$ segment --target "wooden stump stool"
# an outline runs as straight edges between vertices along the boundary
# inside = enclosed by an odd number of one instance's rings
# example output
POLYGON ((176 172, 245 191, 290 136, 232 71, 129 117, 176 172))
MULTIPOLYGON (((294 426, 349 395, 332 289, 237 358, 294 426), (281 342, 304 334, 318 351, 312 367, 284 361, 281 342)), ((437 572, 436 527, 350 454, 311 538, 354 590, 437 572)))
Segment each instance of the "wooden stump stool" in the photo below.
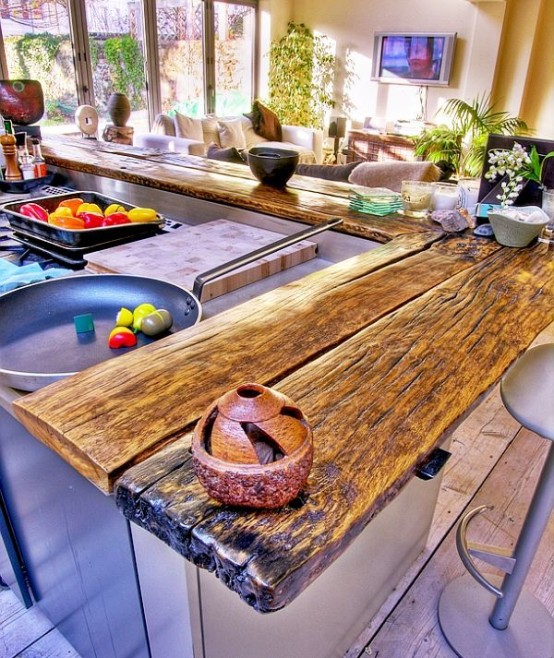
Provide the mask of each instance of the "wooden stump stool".
POLYGON ((457 548, 463 563, 469 573, 449 584, 442 593, 438 609, 440 626, 448 642, 457 654, 463 658, 548 658, 554 655, 554 620, 544 605, 528 592, 522 591, 524 582, 554 506, 554 343, 539 346, 529 350, 513 365, 501 382, 501 394, 505 407, 521 425, 552 442, 514 551, 512 556, 499 548, 471 545, 466 540, 467 527, 472 518, 489 508, 482 506, 471 511, 462 519, 457 532, 457 548), (501 583, 496 583, 482 574, 473 562, 474 556, 506 572, 501 583))

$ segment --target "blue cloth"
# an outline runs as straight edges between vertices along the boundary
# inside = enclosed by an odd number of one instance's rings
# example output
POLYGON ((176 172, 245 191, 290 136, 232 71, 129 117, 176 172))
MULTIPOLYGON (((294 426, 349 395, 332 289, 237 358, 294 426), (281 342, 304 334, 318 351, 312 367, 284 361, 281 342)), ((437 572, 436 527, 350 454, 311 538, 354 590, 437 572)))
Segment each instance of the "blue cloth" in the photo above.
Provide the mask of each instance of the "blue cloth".
POLYGON ((24 285, 71 274, 72 270, 61 268, 51 268, 44 270, 41 268, 39 263, 33 263, 28 265, 20 266, 0 257, 0 293, 4 293, 24 285))

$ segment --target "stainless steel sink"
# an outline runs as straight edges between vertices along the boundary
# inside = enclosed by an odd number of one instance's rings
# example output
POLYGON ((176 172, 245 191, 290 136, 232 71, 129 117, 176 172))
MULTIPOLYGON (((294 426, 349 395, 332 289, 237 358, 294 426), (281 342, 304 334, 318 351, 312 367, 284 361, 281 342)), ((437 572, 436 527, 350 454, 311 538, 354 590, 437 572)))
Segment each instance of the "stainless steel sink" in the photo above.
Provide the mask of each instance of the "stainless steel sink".
MULTIPOLYGON (((56 169, 67 178, 75 189, 92 190, 140 206, 153 207, 165 217, 187 225, 195 225, 222 218, 272 231, 284 235, 290 235, 304 229, 306 225, 296 221, 279 218, 269 215, 142 186, 126 182, 63 169, 56 169)), ((203 317, 209 317, 276 288, 351 257, 381 246, 376 242, 334 231, 327 231, 309 239, 318 245, 317 256, 313 259, 203 303, 203 317)))

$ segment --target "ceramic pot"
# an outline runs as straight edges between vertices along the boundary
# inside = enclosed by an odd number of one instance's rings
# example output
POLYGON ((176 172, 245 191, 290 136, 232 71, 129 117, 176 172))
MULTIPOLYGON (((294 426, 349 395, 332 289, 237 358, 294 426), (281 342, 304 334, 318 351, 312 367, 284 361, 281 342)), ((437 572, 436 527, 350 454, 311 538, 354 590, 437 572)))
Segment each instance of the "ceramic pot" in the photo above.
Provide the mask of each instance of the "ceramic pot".
POLYGON ((113 92, 110 97, 107 104, 107 110, 114 126, 121 127, 125 126, 131 114, 131 108, 129 100, 125 94, 113 92))
POLYGON ((285 395, 256 383, 247 383, 227 392, 207 408, 195 429, 192 444, 193 468, 199 480, 210 496, 226 504, 259 508, 273 509, 281 507, 296 497, 305 484, 312 465, 313 453, 312 431, 301 410, 285 395))
POLYGON ((252 172, 261 183, 274 187, 283 188, 294 173, 299 160, 299 154, 295 151, 288 149, 275 148, 271 147, 257 146, 248 150, 247 155, 248 164, 252 172))

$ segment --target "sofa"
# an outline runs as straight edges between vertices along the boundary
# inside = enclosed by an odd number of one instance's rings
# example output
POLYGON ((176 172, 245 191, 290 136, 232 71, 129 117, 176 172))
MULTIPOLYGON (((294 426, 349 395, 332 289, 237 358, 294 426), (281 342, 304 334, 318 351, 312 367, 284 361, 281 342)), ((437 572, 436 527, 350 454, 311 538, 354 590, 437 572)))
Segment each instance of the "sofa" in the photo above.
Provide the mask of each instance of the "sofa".
POLYGON ((280 125, 274 114, 264 108, 264 114, 262 118, 254 112, 240 116, 230 117, 207 116, 200 118, 194 118, 175 112, 172 116, 164 113, 157 115, 150 133, 135 136, 133 145, 143 148, 154 148, 233 162, 245 161, 241 156, 241 152, 255 146, 263 145, 291 149, 299 152, 299 162, 309 164, 322 162, 323 152, 322 148, 323 134, 321 130, 294 126, 280 125))

